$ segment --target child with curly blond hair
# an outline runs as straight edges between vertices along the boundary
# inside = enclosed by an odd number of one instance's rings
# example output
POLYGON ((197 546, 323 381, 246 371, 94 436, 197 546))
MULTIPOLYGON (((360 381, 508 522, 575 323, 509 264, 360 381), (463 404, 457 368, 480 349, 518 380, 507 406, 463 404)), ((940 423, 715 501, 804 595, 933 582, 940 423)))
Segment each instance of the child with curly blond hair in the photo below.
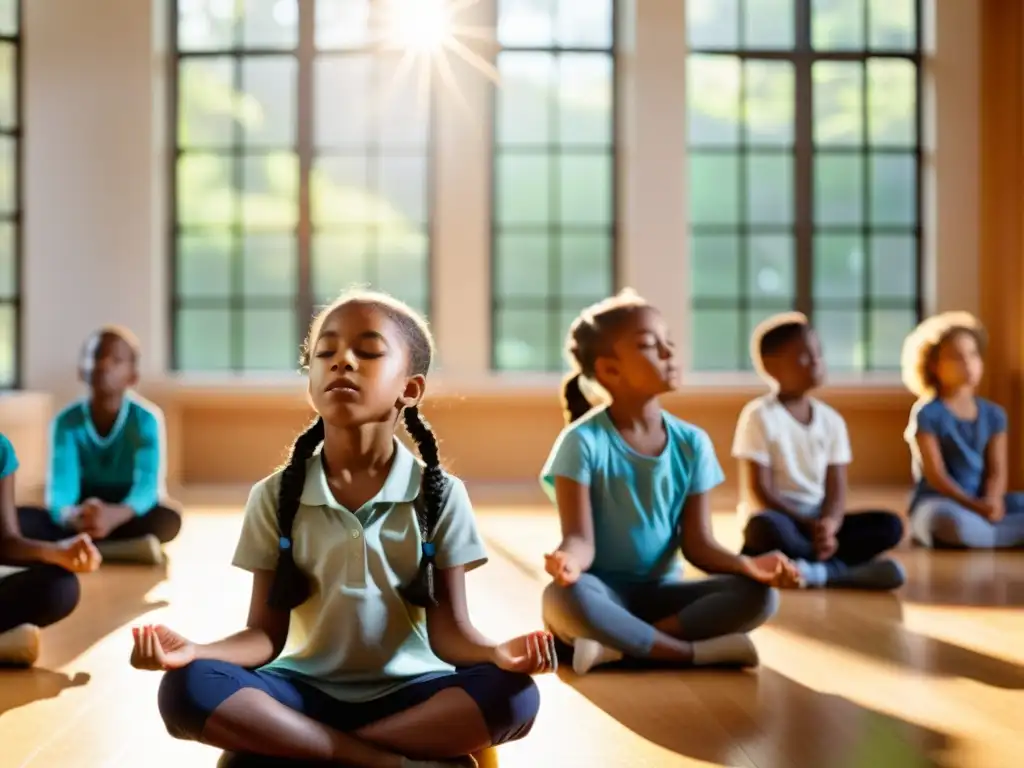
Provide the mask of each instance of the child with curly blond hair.
POLYGON ((975 394, 982 377, 987 335, 981 323, 967 312, 947 312, 924 320, 905 340, 902 357, 902 375, 905 386, 919 399, 912 409, 905 436, 911 450, 916 484, 910 505, 911 528, 915 540, 924 546, 952 548, 1010 548, 1024 545, 1024 493, 1007 493, 1007 418, 1004 408, 975 394))

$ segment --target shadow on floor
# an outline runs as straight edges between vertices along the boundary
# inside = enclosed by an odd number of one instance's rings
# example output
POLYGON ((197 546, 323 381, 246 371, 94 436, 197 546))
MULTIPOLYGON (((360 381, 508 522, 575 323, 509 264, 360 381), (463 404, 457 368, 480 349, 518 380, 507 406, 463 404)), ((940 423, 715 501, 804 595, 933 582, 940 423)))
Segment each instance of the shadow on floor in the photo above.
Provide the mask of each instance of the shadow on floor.
POLYGON ((837 593, 793 593, 785 594, 779 611, 772 620, 772 625, 815 640, 885 662, 937 676, 967 678, 988 686, 1013 690, 1024 690, 1024 668, 982 653, 908 630, 903 625, 903 606, 895 594, 857 594, 841 600, 837 593))
POLYGON ((159 566, 145 566, 110 564, 102 567, 98 572, 81 576, 82 596, 79 606, 67 619, 43 630, 41 665, 51 668, 60 668, 70 663, 112 632, 122 629, 127 632, 126 624, 149 612, 168 605, 166 600, 147 600, 147 594, 167 578, 167 564, 159 566))
POLYGON ((37 701, 54 698, 67 689, 86 685, 90 679, 90 675, 86 673, 79 673, 73 676, 41 668, 0 671, 0 716, 9 711, 37 701))
POLYGON ((644 672, 603 670, 580 678, 569 672, 559 672, 559 676, 596 706, 641 737, 677 754, 708 763, 750 767, 783 766, 790 768, 881 768, 888 765, 903 768, 947 768, 940 758, 950 748, 948 736, 860 706, 846 699, 814 691, 764 666, 756 672, 701 670, 644 672))

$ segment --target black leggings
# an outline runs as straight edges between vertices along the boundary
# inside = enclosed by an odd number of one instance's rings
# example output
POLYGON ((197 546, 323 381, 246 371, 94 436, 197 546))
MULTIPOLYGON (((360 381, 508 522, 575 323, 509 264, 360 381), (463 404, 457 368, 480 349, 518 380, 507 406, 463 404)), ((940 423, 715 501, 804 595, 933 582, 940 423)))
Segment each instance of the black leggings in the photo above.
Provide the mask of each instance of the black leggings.
POLYGON ((42 627, 56 623, 70 614, 78 604, 80 596, 80 585, 76 575, 57 566, 40 564, 29 566, 24 570, 0 579, 0 634, 22 624, 31 624, 42 627))
MULTIPOLYGON (((181 515, 173 509, 158 504, 144 515, 137 516, 112 531, 107 538, 111 540, 118 540, 138 538, 147 535, 154 535, 162 543, 170 542, 178 535, 182 522, 181 515)), ((76 531, 64 527, 54 522, 47 509, 34 507, 22 507, 18 509, 19 524, 24 538, 53 542, 76 535, 76 531)))
MULTIPOLYGON (((837 536, 838 550, 832 558, 852 567, 870 561, 880 554, 898 545, 903 535, 903 524, 899 517, 893 513, 885 511, 869 511, 845 516, 837 536)), ((759 512, 748 520, 744 533, 743 554, 754 556, 777 550, 791 558, 813 562, 817 559, 812 541, 792 517, 774 510, 759 512)))

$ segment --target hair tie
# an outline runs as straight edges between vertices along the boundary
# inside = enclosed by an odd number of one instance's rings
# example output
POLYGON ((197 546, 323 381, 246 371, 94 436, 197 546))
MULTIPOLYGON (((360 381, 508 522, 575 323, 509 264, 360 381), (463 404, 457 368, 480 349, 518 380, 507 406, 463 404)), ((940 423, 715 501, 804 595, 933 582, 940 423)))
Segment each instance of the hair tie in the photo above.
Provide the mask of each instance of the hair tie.
POLYGON ((424 542, 422 545, 422 551, 424 556, 429 559, 433 559, 435 552, 435 545, 431 542, 424 542))
POLYGON ((287 550, 291 548, 291 542, 289 538, 282 536, 279 540, 279 546, 281 550, 287 550))

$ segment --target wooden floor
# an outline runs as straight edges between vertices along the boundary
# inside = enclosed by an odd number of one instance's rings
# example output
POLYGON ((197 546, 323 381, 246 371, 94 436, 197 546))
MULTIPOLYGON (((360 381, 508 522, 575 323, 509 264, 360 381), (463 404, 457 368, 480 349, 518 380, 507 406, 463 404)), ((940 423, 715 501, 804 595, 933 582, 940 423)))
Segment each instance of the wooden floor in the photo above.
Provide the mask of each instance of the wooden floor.
MULTIPOLYGON (((1024 554, 945 554, 908 550, 898 554, 910 573, 910 584, 896 595, 785 592, 779 616, 754 634, 763 662, 758 672, 603 672, 576 679, 570 672, 540 679, 543 709, 529 738, 496 750, 502 768, 693 766, 738 766, 762 768, 910 768, 935 765, 1004 768, 1019 765, 1024 749, 1024 554)), ((44 632, 45 652, 36 670, 0 672, 0 768, 106 768, 213 767, 217 751, 170 739, 160 725, 155 699, 159 675, 134 671, 128 664, 131 624, 141 621, 166 623, 199 642, 240 629, 246 616, 248 576, 228 566, 241 521, 237 509, 227 504, 190 505, 184 532, 170 548, 171 563, 165 571, 112 565, 84 579, 83 604, 69 620, 44 632)), ((556 541, 557 523, 547 505, 480 507, 480 523, 492 556, 489 564, 470 577, 471 608, 479 626, 494 637, 523 632, 538 627, 542 553, 556 541)), ((733 545, 739 536, 730 514, 716 515, 716 532, 733 545)))

